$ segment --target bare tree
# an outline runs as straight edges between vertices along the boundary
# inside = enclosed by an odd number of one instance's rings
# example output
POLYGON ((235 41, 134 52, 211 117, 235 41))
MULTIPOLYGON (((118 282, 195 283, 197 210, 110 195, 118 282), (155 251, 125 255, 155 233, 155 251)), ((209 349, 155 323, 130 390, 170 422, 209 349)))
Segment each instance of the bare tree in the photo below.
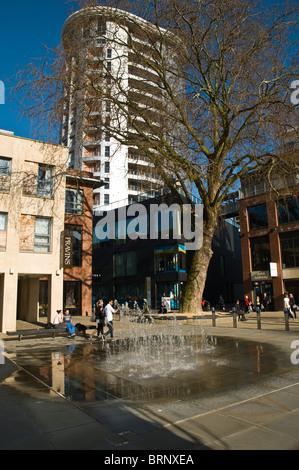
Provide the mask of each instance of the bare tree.
POLYGON ((293 171, 298 164, 298 151, 286 152, 285 144, 291 132, 298 134, 298 109, 290 100, 290 83, 298 77, 298 7, 292 2, 268 6, 254 0, 152 0, 147 2, 137 0, 133 3, 124 1, 106 2, 105 15, 118 26, 106 39, 119 46, 108 68, 101 49, 92 39, 96 34, 90 21, 97 12, 97 1, 79 2, 84 14, 78 13, 76 22, 67 23, 64 29, 63 46, 54 52, 53 59, 31 64, 20 74, 19 87, 22 96, 31 104, 29 112, 41 119, 42 115, 49 117, 52 125, 62 123, 64 107, 84 102, 84 113, 81 107, 81 125, 85 126, 85 119, 92 116, 100 103, 109 103, 112 109, 109 119, 100 117, 96 125, 118 141, 148 158, 175 196, 180 197, 183 190, 186 197, 190 198, 190 187, 195 188, 204 206, 203 246, 194 252, 192 264, 180 307, 181 311, 192 312, 200 306, 212 250, 211 245, 221 205, 227 195, 243 177, 252 174, 262 174, 270 180, 283 172, 293 171))

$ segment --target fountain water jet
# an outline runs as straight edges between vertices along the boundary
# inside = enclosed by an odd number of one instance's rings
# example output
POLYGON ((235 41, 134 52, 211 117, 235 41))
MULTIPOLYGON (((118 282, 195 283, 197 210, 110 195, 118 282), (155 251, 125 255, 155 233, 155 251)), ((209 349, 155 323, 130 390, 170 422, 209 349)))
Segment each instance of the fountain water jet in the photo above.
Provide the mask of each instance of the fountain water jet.
POLYGON ((182 328, 176 320, 167 321, 161 325, 146 319, 137 323, 135 314, 131 315, 130 312, 122 310, 118 335, 123 339, 118 340, 113 354, 110 350, 106 356, 106 360, 104 366, 106 370, 120 374, 124 377, 133 378, 167 377, 167 376, 193 370, 198 368, 198 353, 211 352, 213 347, 213 339, 207 335, 202 325, 198 332, 194 333, 188 338, 184 336, 182 328))

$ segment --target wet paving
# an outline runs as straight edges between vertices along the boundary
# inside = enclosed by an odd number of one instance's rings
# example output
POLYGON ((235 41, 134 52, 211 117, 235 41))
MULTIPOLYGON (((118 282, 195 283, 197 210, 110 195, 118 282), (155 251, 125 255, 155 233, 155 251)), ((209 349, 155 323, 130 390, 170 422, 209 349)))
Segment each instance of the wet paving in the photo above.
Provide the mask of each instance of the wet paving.
POLYGON ((9 338, 5 341, 5 362, 0 369, 0 449, 73 449, 95 449, 107 452, 112 451, 192 450, 211 449, 218 450, 299 449, 299 368, 290 361, 290 344, 298 338, 298 332, 263 331, 203 327, 201 321, 192 324, 165 323, 158 325, 142 325, 123 320, 116 324, 116 342, 85 339, 83 336, 17 340, 9 338))
POLYGON ((213 392, 218 392, 251 383, 255 383, 270 375, 283 373, 289 360, 284 352, 277 347, 267 343, 258 343, 254 341, 224 337, 206 337, 201 334, 186 336, 181 335, 159 336, 155 335, 138 338, 103 342, 99 340, 91 341, 77 339, 44 344, 15 348, 9 352, 9 344, 7 348, 8 357, 21 368, 7 378, 5 383, 25 393, 44 398, 58 394, 81 406, 118 399, 130 403, 164 403, 185 400, 195 399, 213 392))

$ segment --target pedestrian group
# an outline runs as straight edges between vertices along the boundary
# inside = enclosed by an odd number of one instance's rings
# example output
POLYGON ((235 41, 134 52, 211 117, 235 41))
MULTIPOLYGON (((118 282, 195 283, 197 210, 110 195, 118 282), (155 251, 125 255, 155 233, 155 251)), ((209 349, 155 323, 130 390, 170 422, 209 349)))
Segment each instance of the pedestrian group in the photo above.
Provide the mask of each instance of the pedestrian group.
MULTIPOLYGON (((107 335, 111 335, 111 341, 114 341, 113 314, 117 313, 119 310, 113 308, 114 301, 110 299, 105 307, 103 307, 103 300, 101 299, 96 302, 95 308, 95 320, 97 324, 97 327, 92 334, 90 338, 91 338, 97 333, 98 338, 104 341, 107 335), (108 331, 104 334, 104 326, 108 326, 108 331)), ((71 316, 70 311, 66 309, 63 315, 62 310, 57 310, 57 313, 53 321, 53 327, 56 329, 60 329, 65 328, 69 333, 71 337, 75 337, 76 333, 76 329, 77 325, 73 325, 71 316)))

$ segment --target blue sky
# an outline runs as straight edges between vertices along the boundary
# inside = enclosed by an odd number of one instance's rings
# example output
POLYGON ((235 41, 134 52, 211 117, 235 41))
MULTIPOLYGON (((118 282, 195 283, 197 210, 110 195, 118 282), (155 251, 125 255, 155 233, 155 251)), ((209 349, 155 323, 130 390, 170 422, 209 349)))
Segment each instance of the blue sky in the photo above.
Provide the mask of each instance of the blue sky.
POLYGON ((0 22, 1 26, 0 35, 1 42, 0 53, 0 80, 4 83, 5 89, 5 104, 0 104, 0 129, 12 130, 17 136, 32 138, 33 136, 29 119, 24 118, 20 120, 17 103, 9 101, 10 83, 18 68, 28 64, 34 58, 42 57, 45 53, 44 44, 51 47, 55 47, 60 43, 61 31, 64 22, 69 15, 72 5, 64 0, 52 0, 48 1, 34 0, 14 0, 12 3, 7 0, 0 0, 0 22))

